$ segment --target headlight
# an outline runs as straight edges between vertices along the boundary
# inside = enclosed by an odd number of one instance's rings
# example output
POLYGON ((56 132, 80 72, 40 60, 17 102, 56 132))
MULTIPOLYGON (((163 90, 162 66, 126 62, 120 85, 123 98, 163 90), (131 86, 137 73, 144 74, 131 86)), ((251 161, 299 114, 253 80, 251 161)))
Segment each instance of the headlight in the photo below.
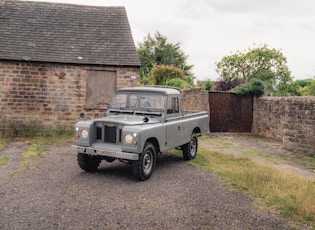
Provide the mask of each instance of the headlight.
POLYGON ((88 137, 88 131, 84 129, 83 128, 80 132, 81 137, 85 139, 88 137))
POLYGON ((129 144, 131 144, 133 139, 132 135, 128 133, 128 135, 127 133, 124 137, 124 141, 129 144))

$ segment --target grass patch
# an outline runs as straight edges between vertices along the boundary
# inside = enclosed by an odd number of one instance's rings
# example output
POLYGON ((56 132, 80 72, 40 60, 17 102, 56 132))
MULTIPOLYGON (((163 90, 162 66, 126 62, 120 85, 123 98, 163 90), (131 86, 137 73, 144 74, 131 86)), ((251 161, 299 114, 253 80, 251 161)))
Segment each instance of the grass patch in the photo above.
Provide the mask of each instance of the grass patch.
POLYGON ((29 120, 22 122, 18 122, 18 123, 14 121, 9 122, 9 128, 7 132, 5 133, 4 137, 10 137, 14 138, 18 137, 23 138, 30 138, 45 137, 49 137, 63 135, 68 135, 73 134, 73 126, 66 126, 68 125, 54 127, 56 126, 45 126, 41 124, 38 120, 29 120))
POLYGON ((29 166, 30 165, 34 163, 43 155, 44 151, 44 147, 42 144, 32 143, 27 149, 27 151, 22 153, 22 162, 21 162, 23 167, 27 169, 29 166))
POLYGON ((221 149, 226 149, 230 148, 233 144, 233 142, 231 141, 225 141, 221 140, 223 141, 206 140, 205 143, 209 144, 221 149))
POLYGON ((262 154, 262 151, 260 150, 250 149, 243 147, 242 147, 240 151, 243 153, 248 155, 252 155, 257 156, 262 154))
POLYGON ((8 157, 0 157, 0 166, 2 166, 8 164, 10 162, 10 158, 8 157))
POLYGON ((11 171, 11 175, 22 172, 26 170, 32 165, 38 162, 42 156, 44 156, 46 150, 48 145, 57 144, 66 144, 70 142, 72 142, 73 137, 72 134, 70 135, 66 132, 63 133, 58 135, 57 133, 54 135, 50 135, 46 137, 42 136, 28 139, 26 142, 28 145, 27 150, 21 154, 21 167, 18 169, 11 171))
POLYGON ((17 169, 10 171, 11 176, 12 175, 23 172, 28 169, 31 165, 35 164, 44 154, 44 152, 45 146, 40 143, 39 141, 37 144, 35 140, 32 144, 30 141, 27 141, 28 145, 29 145, 26 151, 21 153, 21 166, 17 169))
POLYGON ((0 139, 0 151, 1 151, 5 148, 6 144, 6 143, 5 139, 1 138, 0 139))
POLYGON ((247 193, 262 200, 264 204, 276 207, 283 216, 292 217, 298 220, 315 222, 315 181, 293 175, 293 173, 278 170, 263 163, 257 163, 246 157, 236 157, 233 155, 228 155, 213 151, 200 147, 198 153, 197 158, 191 163, 197 165, 198 165, 210 172, 214 172, 225 178, 231 186, 247 193))

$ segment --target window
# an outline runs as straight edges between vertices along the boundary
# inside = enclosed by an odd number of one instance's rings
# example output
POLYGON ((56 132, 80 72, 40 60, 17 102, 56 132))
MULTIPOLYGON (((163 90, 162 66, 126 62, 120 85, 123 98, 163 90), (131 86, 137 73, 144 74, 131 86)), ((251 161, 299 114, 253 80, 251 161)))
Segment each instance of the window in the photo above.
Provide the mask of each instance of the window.
POLYGON ((179 98, 177 97, 171 97, 171 95, 168 99, 167 115, 168 114, 179 113, 179 98))

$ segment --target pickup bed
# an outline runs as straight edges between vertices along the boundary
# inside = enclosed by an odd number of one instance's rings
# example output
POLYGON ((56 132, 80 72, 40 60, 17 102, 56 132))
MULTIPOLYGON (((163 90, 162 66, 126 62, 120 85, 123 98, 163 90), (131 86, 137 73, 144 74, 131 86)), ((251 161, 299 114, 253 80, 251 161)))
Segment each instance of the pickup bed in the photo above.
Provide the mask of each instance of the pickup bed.
POLYGON ((173 148, 181 148, 185 160, 190 160, 196 157, 198 146, 197 136, 205 134, 208 130, 209 124, 208 113, 200 111, 182 111, 181 106, 182 100, 180 91, 173 88, 149 87, 130 87, 117 90, 107 111, 107 116, 103 118, 92 120, 80 121, 76 123, 74 133, 75 141, 72 147, 77 153, 78 164, 84 171, 95 171, 102 160, 112 162, 117 159, 132 164, 132 171, 134 176, 140 180, 145 180, 149 179, 154 169, 157 155, 173 148))

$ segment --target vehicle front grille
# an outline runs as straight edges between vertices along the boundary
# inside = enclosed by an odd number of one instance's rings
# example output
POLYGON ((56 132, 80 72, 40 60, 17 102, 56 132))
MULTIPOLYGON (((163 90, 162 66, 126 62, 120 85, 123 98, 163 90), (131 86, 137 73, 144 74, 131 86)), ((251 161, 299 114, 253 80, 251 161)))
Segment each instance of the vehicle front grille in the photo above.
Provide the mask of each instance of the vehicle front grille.
POLYGON ((104 142, 111 143, 116 143, 117 130, 116 126, 109 126, 105 125, 105 135, 104 142))
POLYGON ((96 127, 96 140, 102 140, 102 127, 96 127))
POLYGON ((121 128, 118 124, 98 122, 95 126, 96 128, 95 133, 96 141, 100 143, 101 142, 114 144, 118 144, 121 143, 122 135, 122 126, 121 128))

